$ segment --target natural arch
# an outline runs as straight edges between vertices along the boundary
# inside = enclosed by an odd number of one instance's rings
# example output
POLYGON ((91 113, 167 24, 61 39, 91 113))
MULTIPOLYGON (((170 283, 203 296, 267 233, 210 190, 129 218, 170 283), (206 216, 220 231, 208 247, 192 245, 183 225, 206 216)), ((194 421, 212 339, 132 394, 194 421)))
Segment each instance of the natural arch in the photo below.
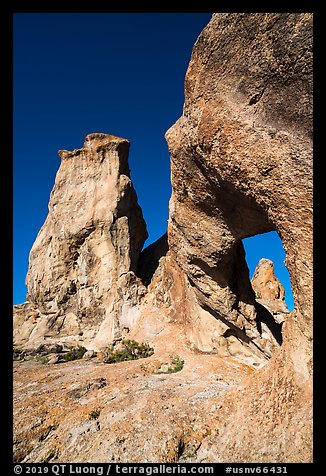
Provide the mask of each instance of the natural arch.
POLYGON ((250 276, 250 280, 252 280, 260 260, 265 259, 270 260, 274 266, 271 270, 274 274, 274 277, 265 276, 266 281, 272 280, 274 284, 276 283, 275 279, 280 282, 277 285, 280 295, 277 295, 277 290, 275 289, 274 294, 269 297, 280 300, 286 303, 287 310, 292 311, 294 307, 293 295, 292 290, 292 286, 289 273, 285 265, 286 254, 281 239, 276 231, 260 234, 243 240, 246 256, 246 260, 248 265, 250 276))
MULTIPOLYGON (((307 14, 235 14, 214 16, 195 43, 185 80, 185 102, 182 116, 166 133, 171 159, 172 197, 170 205, 169 248, 175 260, 187 277, 195 301, 218 321, 245 334, 258 345, 262 344, 256 321, 255 297, 252 290, 241 240, 263 233, 277 231, 286 250, 286 265, 291 276, 295 306, 296 324, 306 337, 311 338, 312 300, 312 185, 311 103, 312 76, 308 74, 312 67, 311 41, 312 37, 311 16, 307 14), (305 63, 305 72, 296 66, 305 63), (297 39, 294 47, 293 36, 297 39)), ((197 331, 200 321, 204 327, 208 318, 195 317, 197 331)), ((228 330, 220 324, 220 336, 228 330)))

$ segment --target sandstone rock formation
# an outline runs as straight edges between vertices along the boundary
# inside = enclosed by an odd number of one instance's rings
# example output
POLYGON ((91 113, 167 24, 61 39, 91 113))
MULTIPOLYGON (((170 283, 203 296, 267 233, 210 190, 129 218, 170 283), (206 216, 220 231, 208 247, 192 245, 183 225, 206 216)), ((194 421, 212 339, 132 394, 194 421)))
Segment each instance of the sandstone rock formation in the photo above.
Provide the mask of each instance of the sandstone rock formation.
POLYGON ((50 201, 48 217, 32 250, 27 281, 30 299, 16 310, 15 338, 27 347, 39 339, 72 338, 94 350, 124 334, 152 345, 156 352, 147 360, 99 368, 90 361, 51 365, 45 370, 33 362, 15 363, 15 452, 17 461, 172 462, 310 462, 312 458, 312 347, 312 46, 312 14, 241 14, 215 14, 195 43, 186 77, 184 113, 166 135, 171 156, 172 188, 167 235, 140 254, 146 235, 145 227, 130 180, 127 159, 128 141, 98 133, 88 136, 83 149, 61 153, 62 163, 50 201), (241 239, 275 229, 283 241, 296 307, 290 314, 283 308, 283 290, 272 273, 272 264, 262 261, 251 284, 241 239), (155 374, 176 353, 186 362, 183 370, 174 375, 155 374), (66 207, 73 203, 74 220, 63 220, 66 207), (30 373, 35 389, 26 378, 25 370, 30 373), (48 399, 48 387, 54 395, 48 399))
POLYGON ((311 153, 312 81, 311 14, 235 14, 215 14, 194 45, 185 83, 185 102, 183 115, 166 134, 171 156, 172 180, 172 196, 170 204, 169 245, 174 260, 186 274, 191 292, 212 317, 227 324, 239 336, 240 330, 245 328, 247 336, 260 344, 259 334, 255 328, 254 301, 244 257, 242 239, 260 233, 277 230, 286 251, 286 264, 290 272, 296 308, 300 316, 297 323, 307 338, 311 338, 312 286, 312 178, 311 153))
POLYGON ((130 177, 128 162, 129 141, 111 135, 96 133, 87 135, 83 148, 72 151, 58 151, 62 160, 50 198, 48 215, 31 250, 26 281, 28 289, 28 307, 34 316, 34 321, 22 326, 15 322, 15 344, 28 341, 28 345, 34 346, 44 338, 72 337, 76 341, 97 350, 104 347, 115 338, 120 336, 122 328, 131 326, 139 312, 139 301, 146 290, 136 275, 139 255, 147 236, 146 227, 130 177), (118 320, 123 313, 125 321, 118 320))
POLYGON ((168 246, 167 235, 166 233, 155 242, 150 245, 140 254, 138 267, 137 274, 141 279, 144 284, 148 286, 152 280, 162 275, 163 266, 163 262, 166 255, 168 251, 168 246))
POLYGON ((268 309, 268 311, 272 313, 275 319, 279 322, 284 321, 284 314, 288 314, 289 312, 285 302, 285 294, 284 287, 274 274, 274 264, 270 259, 262 258, 259 262, 254 272, 251 282, 256 297, 256 301, 268 309))
MULTIPOLYGON (((286 250, 286 264, 290 274, 296 308, 282 326, 282 349, 264 369, 264 375, 256 376, 244 390, 229 398, 236 415, 213 440, 221 450, 226 461, 264 460, 266 453, 274 462, 279 456, 281 446, 292 458, 298 450, 304 460, 310 460, 311 455, 312 248, 312 14, 215 14, 196 42, 186 76, 184 112, 182 116, 166 135, 171 156, 173 194, 170 204, 169 242, 170 254, 187 277, 188 296, 186 312, 194 329, 203 328, 207 320, 214 326, 213 318, 217 318, 216 335, 227 334, 220 327, 220 322, 226 323, 241 339, 238 329, 250 330, 254 342, 261 342, 255 326, 261 317, 244 311, 244 306, 252 304, 241 239, 276 229, 286 250), (294 441, 288 434, 297 432, 295 421, 300 421, 300 436, 294 441), (262 387, 259 377, 266 381, 262 387), (203 307, 207 314, 202 317, 203 307)), ((198 340, 197 332, 189 335, 193 341, 198 340)))

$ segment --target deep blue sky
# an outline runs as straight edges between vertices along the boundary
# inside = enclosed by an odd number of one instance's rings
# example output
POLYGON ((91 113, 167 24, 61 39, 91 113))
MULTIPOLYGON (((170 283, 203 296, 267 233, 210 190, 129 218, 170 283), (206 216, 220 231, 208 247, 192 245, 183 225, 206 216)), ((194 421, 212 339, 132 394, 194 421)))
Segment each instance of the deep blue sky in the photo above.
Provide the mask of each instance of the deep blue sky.
MULTIPOLYGON (((71 150, 81 147, 87 134, 93 132, 103 132, 127 138, 131 141, 129 160, 132 178, 150 235, 146 245, 160 237, 167 230, 168 202, 171 194, 169 157, 164 133, 182 115, 184 78, 194 42, 211 17, 210 13, 91 13, 83 14, 29 13, 14 15, 14 303, 25 302, 26 288, 24 282, 27 269, 29 252, 38 232, 46 217, 49 197, 60 162, 56 150, 63 149, 71 150)), ((247 240, 246 247, 249 267, 252 273, 260 257, 270 257, 275 263, 276 274, 286 287, 286 295, 290 295, 288 274, 282 263, 284 259, 282 245, 276 234, 272 233, 247 240)))

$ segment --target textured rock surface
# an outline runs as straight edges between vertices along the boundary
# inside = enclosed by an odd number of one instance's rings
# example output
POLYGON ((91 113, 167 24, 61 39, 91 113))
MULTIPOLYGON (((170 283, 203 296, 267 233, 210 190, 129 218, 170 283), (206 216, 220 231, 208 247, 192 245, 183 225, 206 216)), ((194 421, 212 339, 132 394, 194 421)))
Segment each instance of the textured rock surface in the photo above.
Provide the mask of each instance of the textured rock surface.
POLYGON ((241 329, 255 343, 261 346, 260 323, 266 316, 261 316, 259 306, 244 313, 252 303, 251 287, 243 256, 241 239, 276 229, 286 250, 286 264, 290 274, 296 308, 282 326, 283 346, 264 369, 264 385, 254 378, 248 386, 230 396, 230 405, 238 416, 226 424, 221 436, 216 433, 212 453, 223 442, 223 458, 235 461, 263 461, 268 453, 273 462, 279 457, 280 447, 287 444, 287 455, 295 460, 299 457, 306 461, 311 460, 312 245, 312 14, 230 14, 215 14, 195 44, 186 77, 184 114, 166 134, 171 155, 173 193, 170 204, 169 243, 171 257, 185 274, 188 288, 187 314, 190 324, 189 338, 199 349, 198 334, 208 318, 212 330, 215 318, 216 346, 221 347, 221 337, 229 335, 221 323, 226 324, 241 340, 246 338, 235 329, 241 329), (297 434, 296 424, 300 421, 299 435, 291 441, 288 434, 297 434), (264 436, 268 443, 263 447, 264 436))
POLYGON ((259 343, 259 334, 255 329, 252 292, 246 268, 241 240, 246 237, 277 229, 286 251, 286 264, 290 272, 296 308, 302 315, 298 323, 305 334, 311 337, 312 287, 312 148, 311 140, 312 92, 311 14, 217 14, 203 31, 194 47, 185 82, 185 102, 183 115, 166 134, 171 155, 172 179, 173 192, 170 205, 169 244, 171 252, 181 268, 186 274, 199 302, 230 326, 249 329, 254 339, 259 343))
POLYGON ((268 309, 268 311, 272 313, 276 320, 279 322, 284 320, 284 314, 288 314, 289 311, 285 303, 285 292, 283 286, 274 274, 274 265, 272 261, 263 257, 259 262, 254 272, 251 282, 256 297, 256 301, 268 309))
POLYGON ((237 358, 192 352, 185 344, 183 327, 178 323, 162 324, 162 317, 157 318, 157 328, 154 334, 155 307, 145 321, 152 319, 150 328, 155 346, 155 354, 147 359, 108 365, 82 360, 64 364, 44 365, 31 362, 14 362, 14 461, 19 462, 123 462, 127 463, 162 462, 195 462, 199 463, 224 462, 310 462, 311 432, 307 432, 306 422, 311 416, 310 389, 307 385, 306 349, 300 347, 303 341, 298 332, 288 335, 279 361, 269 362, 263 369, 256 370, 257 361, 250 365, 243 364, 237 358), (174 374, 155 374, 176 353, 185 361, 184 369, 174 374))
MULTIPOLYGON (((170 202, 168 249, 163 237, 149 251, 144 251, 137 272, 140 271, 146 288, 135 274, 141 243, 145 238, 144 226, 135 200, 125 200, 119 192, 120 176, 131 196, 134 196, 127 171, 121 175, 114 170, 114 187, 108 187, 108 195, 113 194, 108 221, 85 251, 83 237, 77 247, 84 258, 66 267, 68 251, 47 272, 57 280, 66 272, 69 279, 62 282, 63 291, 57 290, 60 303, 45 280, 43 285, 40 263, 57 256, 44 225, 31 254, 29 276, 30 302, 17 308, 17 321, 23 325, 24 314, 34 306, 33 317, 27 321, 41 321, 44 326, 36 325, 40 336, 53 331, 63 315, 71 326, 80 323, 75 299, 87 280, 87 285, 101 281, 98 308, 105 307, 105 316, 98 319, 108 325, 101 328, 106 339, 125 329, 130 338, 147 342, 156 349, 153 356, 142 361, 99 366, 94 360, 44 366, 32 362, 15 363, 15 460, 25 462, 310 462, 312 458, 312 165, 311 118, 312 14, 216 14, 195 43, 185 82, 184 114, 166 134, 171 155, 173 197, 170 202), (266 285, 260 284, 262 298, 256 298, 257 280, 251 286, 241 239, 258 233, 277 230, 286 252, 296 308, 286 315, 282 324, 266 303, 266 285), (90 284, 83 267, 94 247, 103 250, 101 236, 112 252, 93 252, 105 266, 90 284), (155 374, 158 369, 166 368, 172 355, 179 355, 186 362, 183 370, 173 375, 155 374), (138 217, 134 226, 128 226, 134 214, 121 204, 134 203, 138 217), (121 242, 126 252, 116 252, 121 242), (140 224, 141 230, 126 236, 140 224), (115 326, 104 320, 114 317, 115 326), (76 293, 69 283, 76 281, 76 293)), ((110 154, 120 163, 116 147, 126 147, 124 139, 108 139, 110 154)), ((90 162, 101 157, 101 148, 92 156, 92 145, 85 145, 83 154, 90 162)), ((64 241, 78 235, 73 222, 63 228, 64 241)), ((63 166, 68 167, 69 159, 80 164, 77 151, 63 153, 63 166)), ((107 211, 107 200, 96 200, 94 210, 107 211)), ((282 297, 282 288, 272 279, 274 293, 268 295, 282 297)), ((48 221, 60 205, 51 198, 48 221)), ((63 203, 69 184, 62 183, 63 203)), ((86 322, 99 331, 99 321, 86 322)), ((88 216, 88 199, 82 217, 88 216)), ((82 223, 82 230, 88 229, 88 221, 82 223)), ((55 332, 63 333, 64 325, 55 332)), ((94 191, 89 196, 99 198, 94 191)))
MULTIPOLYGON (((186 361, 183 370, 174 374, 155 374, 170 359, 169 351, 175 351, 174 344, 178 341, 172 333, 161 343, 166 352, 157 351, 152 357, 138 361, 107 365, 84 360, 77 362, 44 366, 30 362, 15 363, 14 438, 14 461, 55 463, 62 462, 125 462, 129 463, 195 461, 197 452, 204 440, 217 427, 216 416, 221 396, 255 370, 230 358, 222 359, 215 355, 197 355, 190 352, 179 340, 178 353, 186 361)), ((180 328, 174 327, 174 332, 180 335, 180 328)))
POLYGON ((168 251, 168 245, 167 236, 166 232, 163 236, 143 250, 141 254, 140 254, 138 267, 137 274, 142 280, 145 285, 149 285, 152 280, 158 278, 162 274, 163 264, 166 255, 168 251))
POLYGON ((101 348, 120 335, 122 326, 120 320, 123 308, 124 319, 123 326, 130 326, 137 316, 139 300, 146 290, 134 273, 137 269, 139 253, 147 236, 146 226, 130 178, 128 162, 129 141, 110 135, 97 133, 87 135, 83 148, 72 151, 58 151, 62 160, 50 198, 48 216, 31 250, 27 277, 28 299, 31 308, 37 310, 39 322, 34 326, 29 319, 30 329, 24 335, 18 325, 14 326, 17 331, 15 335, 16 344, 28 340, 28 345, 34 345, 42 338, 72 337, 85 345, 101 348))

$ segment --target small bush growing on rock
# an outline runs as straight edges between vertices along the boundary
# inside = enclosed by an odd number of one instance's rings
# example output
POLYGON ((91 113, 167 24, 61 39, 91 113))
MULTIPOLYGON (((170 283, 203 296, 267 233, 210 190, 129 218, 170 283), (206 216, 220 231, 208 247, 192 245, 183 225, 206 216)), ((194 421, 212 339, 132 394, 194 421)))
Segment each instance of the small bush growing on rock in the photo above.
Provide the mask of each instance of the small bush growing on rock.
POLYGON ((66 362, 74 360, 81 359, 86 352, 88 350, 82 346, 72 347, 72 345, 66 353, 63 349, 63 346, 59 344, 55 344, 54 346, 47 346, 43 344, 36 349, 25 351, 15 348, 13 354, 14 356, 14 360, 31 360, 33 359, 43 364, 48 363, 52 356, 57 356, 58 358, 57 363, 66 362))
POLYGON ((69 351, 61 354, 60 353, 59 362, 66 362, 81 359, 87 350, 85 347, 81 346, 76 346, 78 347, 71 347, 69 351))
POLYGON ((176 355, 177 356, 173 356, 171 362, 172 366, 168 368, 168 373, 174 373, 178 372, 182 370, 184 365, 184 360, 180 358, 180 357, 176 355))
POLYGON ((115 363, 149 357, 154 353, 154 349, 150 347, 147 343, 138 343, 137 341, 128 339, 126 340, 122 340, 120 347, 121 348, 115 349, 114 345, 110 345, 106 350, 104 360, 102 360, 106 363, 115 363))
POLYGON ((38 356, 37 355, 36 360, 39 362, 44 365, 48 363, 48 357, 46 356, 38 356))
POLYGON ((164 369, 160 370, 156 371, 157 374, 169 374, 178 372, 182 370, 184 365, 184 360, 182 359, 177 355, 171 357, 171 365, 167 368, 164 369))
POLYGON ((49 353, 62 353, 63 351, 63 346, 59 344, 56 343, 49 351, 49 353))

